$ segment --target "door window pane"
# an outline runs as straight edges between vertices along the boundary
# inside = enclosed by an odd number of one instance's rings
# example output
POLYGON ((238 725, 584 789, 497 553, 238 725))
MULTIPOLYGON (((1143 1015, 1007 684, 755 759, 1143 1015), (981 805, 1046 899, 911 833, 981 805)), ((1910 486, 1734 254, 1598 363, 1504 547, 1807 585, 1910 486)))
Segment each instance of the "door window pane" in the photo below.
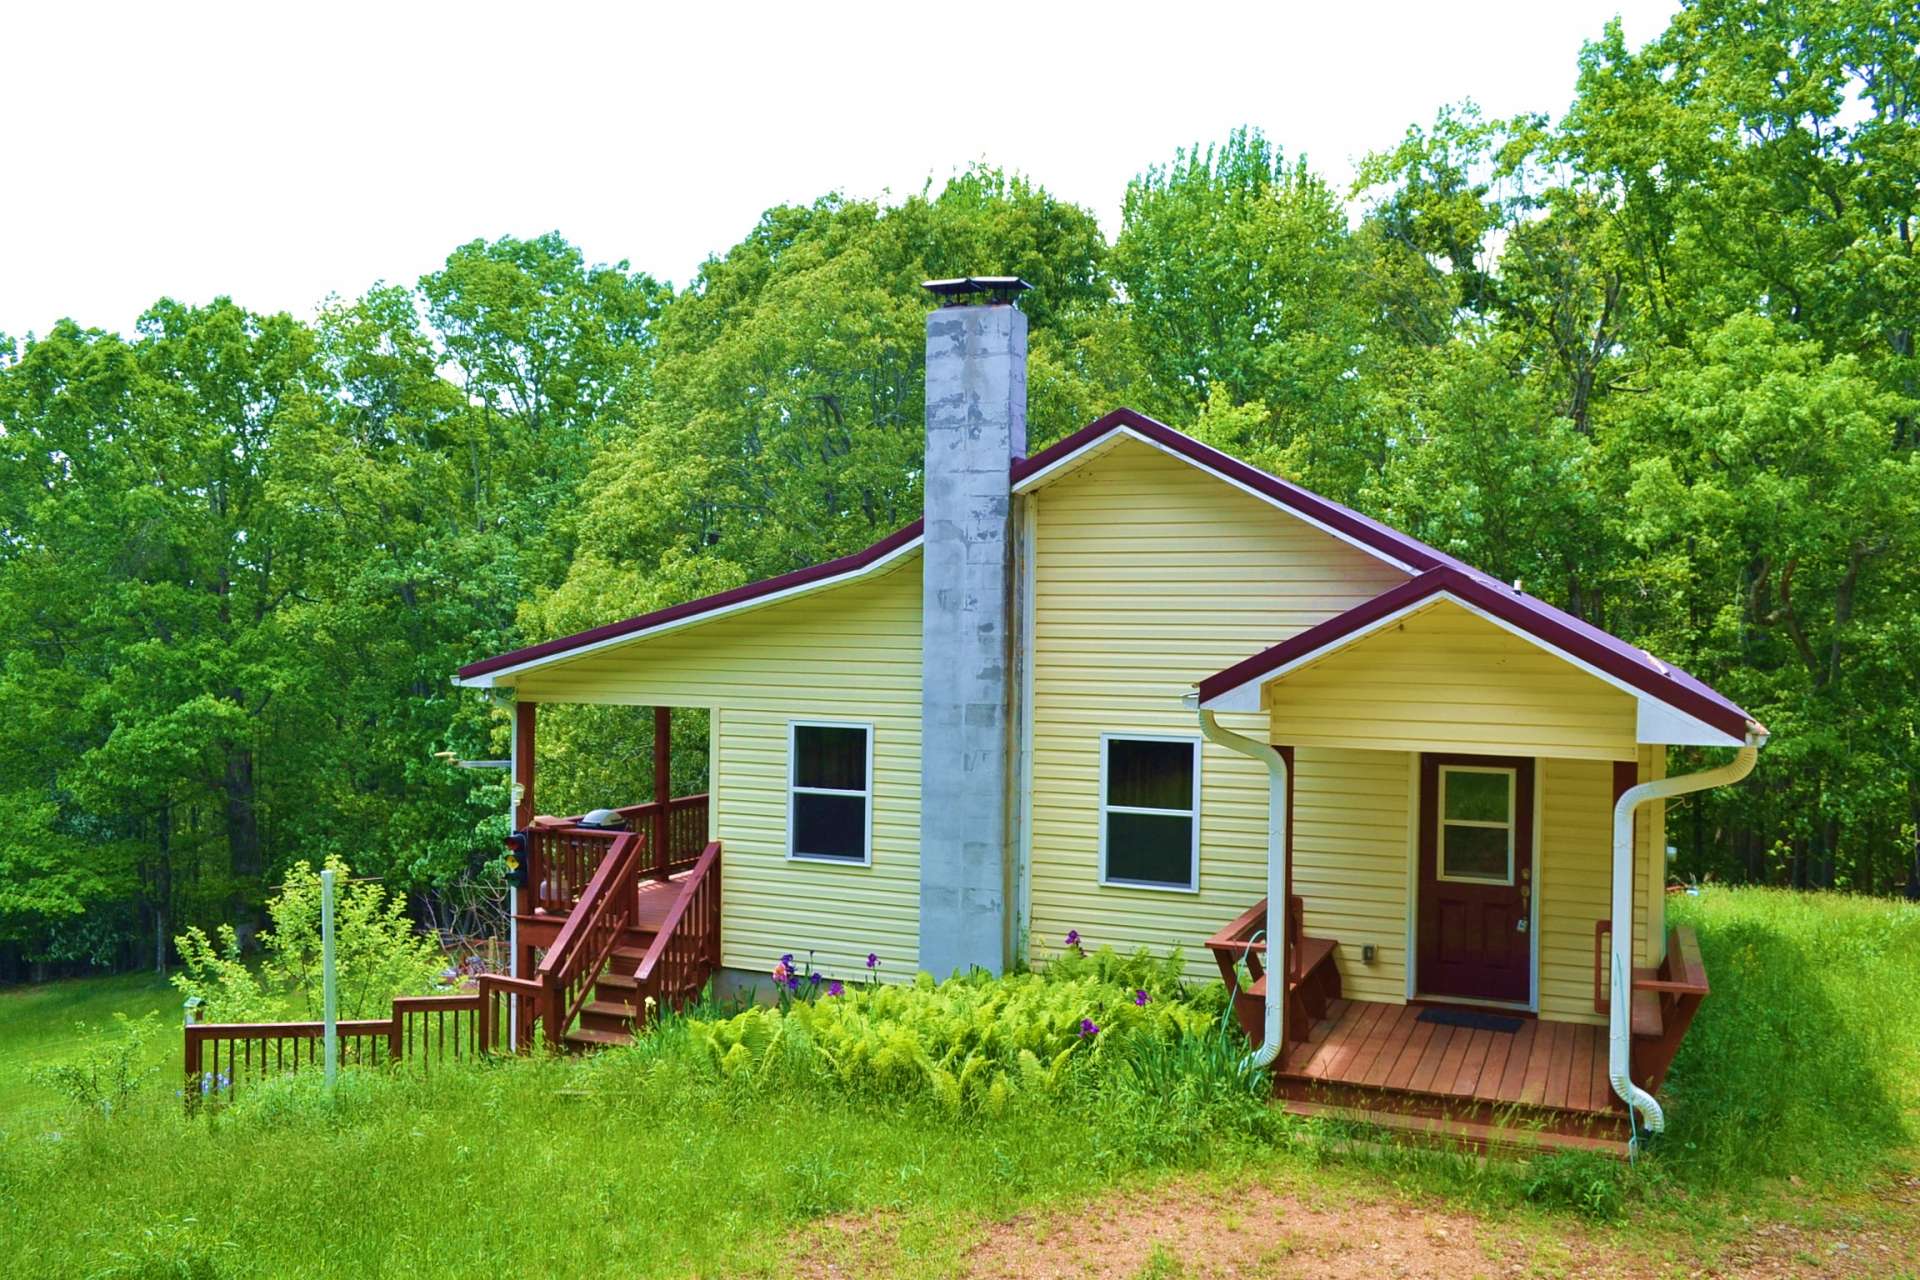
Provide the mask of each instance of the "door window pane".
POLYGON ((1442 874, 1449 879, 1472 879, 1506 884, 1510 880, 1509 867, 1510 830, 1504 826, 1464 826, 1447 824, 1443 827, 1442 874))
POLYGON ((1491 821, 1504 824, 1509 821, 1511 812, 1510 800, 1513 777, 1512 773, 1448 768, 1445 772, 1445 818, 1449 820, 1491 821))
POLYGON ((1443 767, 1439 773, 1440 796, 1438 874, 1444 879, 1511 884, 1513 872, 1514 812, 1516 775, 1510 770, 1493 768, 1443 767))

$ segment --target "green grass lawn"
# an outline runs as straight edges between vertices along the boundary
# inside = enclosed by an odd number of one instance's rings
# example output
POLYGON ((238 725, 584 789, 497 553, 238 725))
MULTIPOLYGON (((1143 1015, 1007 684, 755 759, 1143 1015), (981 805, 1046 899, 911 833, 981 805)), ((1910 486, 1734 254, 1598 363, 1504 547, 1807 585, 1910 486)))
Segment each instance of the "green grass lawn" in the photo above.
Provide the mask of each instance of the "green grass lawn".
MULTIPOLYGON (((0 1135, 49 1120, 60 1102, 58 1095, 33 1079, 33 1068, 73 1058, 82 1048, 86 1038, 78 1023, 97 1028, 111 1023, 116 1011, 136 1018, 151 1012, 172 1026, 180 1022, 181 995, 165 981, 147 973, 100 978, 64 980, 23 987, 0 987, 0 1135)), ((181 1051, 179 1035, 163 1034, 149 1046, 149 1059, 155 1066, 177 1064, 181 1051)))
MULTIPOLYGON (((1146 1033, 1112 1040, 1104 1059, 1078 1048, 1058 1090, 954 1107, 922 1068, 901 1069, 901 1035, 936 1042, 969 1019, 1039 1017, 986 1004, 927 1014, 939 994, 898 993, 837 1024, 754 1023, 738 1034, 680 1021, 637 1047, 580 1060, 515 1060, 418 1078, 349 1072, 330 1099, 309 1076, 256 1089, 232 1107, 189 1118, 173 1092, 177 1034, 164 1037, 170 1068, 127 1115, 88 1121, 20 1081, 27 1067, 65 1052, 73 1018, 172 1006, 169 992, 144 979, 110 979, 0 995, 0 1079, 10 1085, 0 1135, 0 1271, 23 1275, 145 1276, 539 1274, 788 1275, 828 1222, 885 1222, 885 1248, 859 1265, 882 1274, 949 1275, 981 1232, 1013 1215, 1248 1178, 1334 1201, 1379 1196, 1476 1213, 1505 1230, 1586 1242, 1555 1255, 1580 1258, 1595 1239, 1624 1256, 1695 1266, 1766 1216, 1808 1231, 1907 1213, 1882 1193, 1911 1175, 1920 1095, 1920 912, 1907 906, 1740 890, 1677 903, 1676 912, 1699 927, 1714 989, 1673 1071, 1671 1133, 1634 1169, 1588 1159, 1486 1161, 1365 1143, 1281 1116, 1238 1092, 1199 1036, 1175 1051, 1146 1033), (737 1039, 742 1070, 720 1065, 737 1039)), ((1035 997, 1056 1007, 1087 989, 1050 986, 1035 997)))

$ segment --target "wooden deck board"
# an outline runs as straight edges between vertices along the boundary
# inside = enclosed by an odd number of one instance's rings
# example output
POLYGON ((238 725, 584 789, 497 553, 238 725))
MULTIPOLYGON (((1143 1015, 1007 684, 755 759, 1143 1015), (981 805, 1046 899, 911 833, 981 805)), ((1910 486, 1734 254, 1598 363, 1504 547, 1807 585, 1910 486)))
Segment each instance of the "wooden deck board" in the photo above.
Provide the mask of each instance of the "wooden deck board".
POLYGON ((1341 1027, 1332 1035, 1312 1066, 1313 1074, 1332 1079, 1344 1079, 1354 1057, 1362 1050, 1371 1027, 1386 1011, 1386 1007, 1369 1002, 1354 1002, 1350 1007, 1341 1027))
POLYGON ((1513 1036, 1504 1071, 1491 1095, 1497 1101, 1516 1104, 1520 1099, 1525 1078, 1539 1024, 1536 1020, 1527 1023, 1513 1036))
POLYGON ((1384 1086, 1390 1089, 1403 1089, 1407 1087, 1436 1028, 1434 1024, 1419 1021, 1416 1014, 1411 1021, 1410 1029, 1400 1053, 1384 1081, 1384 1086))
MULTIPOLYGON (((1474 1029, 1469 1036, 1447 1091, 1453 1094, 1468 1097, 1475 1096, 1481 1075, 1485 1067, 1494 1032, 1483 1029, 1474 1029)), ((1502 1040, 1511 1040, 1511 1035, 1502 1035, 1502 1040)))
POLYGON ((1279 1074, 1284 1079, 1331 1087, 1373 1090, 1424 1097, 1431 1102, 1537 1106, 1576 1114, 1599 1115, 1613 1110, 1606 1072, 1606 1039, 1603 1027, 1527 1020, 1514 1032, 1452 1026, 1421 1020, 1419 1008, 1363 1001, 1337 1001, 1290 1051, 1279 1074))
POLYGON ((1414 1014, 1408 1006, 1394 1006, 1390 1019, 1384 1019, 1376 1027, 1377 1044, 1372 1049, 1372 1057, 1356 1077, 1358 1083, 1370 1086, 1384 1085, 1396 1062, 1411 1027, 1414 1014))

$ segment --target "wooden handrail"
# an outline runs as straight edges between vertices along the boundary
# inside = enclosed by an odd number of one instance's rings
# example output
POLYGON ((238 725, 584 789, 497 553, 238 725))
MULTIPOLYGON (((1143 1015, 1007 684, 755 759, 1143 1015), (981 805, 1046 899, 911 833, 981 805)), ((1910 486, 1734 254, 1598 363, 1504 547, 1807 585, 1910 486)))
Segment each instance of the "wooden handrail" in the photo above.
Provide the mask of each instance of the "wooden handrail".
POLYGON ((593 987, 632 916, 635 905, 635 872, 647 841, 642 833, 620 832, 581 894, 579 900, 542 958, 535 975, 541 986, 541 1016, 549 1045, 555 1047, 591 995, 593 987))
POLYGON ((573 947, 573 940, 583 929, 591 911, 580 909, 605 902, 608 897, 608 885, 617 873, 618 865, 637 838, 631 832, 618 832, 607 855, 600 863, 579 896, 579 905, 570 914, 540 962, 537 972, 542 975, 559 969, 573 947))
MULTIPOLYGON (((317 1066, 325 1031, 324 1022, 309 1020, 272 1023, 189 1023, 184 1026, 183 1061, 189 1104, 211 1094, 231 1094, 245 1080, 317 1066)), ((388 1018, 340 1020, 335 1024, 344 1062, 375 1063, 418 1059, 424 1067, 435 1058, 458 1058, 487 1051, 484 994, 395 997, 388 1018), (427 1018, 433 1019, 430 1035, 427 1018)))
POLYGON ((636 971, 637 1016, 643 1023, 648 1015, 646 1000, 651 999, 658 1005, 684 1002, 697 993, 690 989, 696 980, 701 984, 718 962, 720 910, 718 868, 722 846, 716 840, 708 844, 687 877, 636 971))

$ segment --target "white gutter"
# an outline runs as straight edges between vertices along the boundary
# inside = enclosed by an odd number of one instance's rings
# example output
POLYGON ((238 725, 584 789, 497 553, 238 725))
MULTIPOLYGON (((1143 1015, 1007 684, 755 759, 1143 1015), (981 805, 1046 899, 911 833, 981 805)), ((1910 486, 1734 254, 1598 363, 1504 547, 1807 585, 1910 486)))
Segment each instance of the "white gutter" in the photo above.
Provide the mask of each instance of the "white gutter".
POLYGON ((1269 775, 1268 858, 1268 963, 1262 1044, 1241 1065, 1246 1069, 1263 1069, 1277 1059, 1283 1046, 1287 963, 1286 945, 1287 823, 1287 764, 1274 746, 1219 727, 1213 711, 1200 709, 1197 713, 1202 734, 1208 741, 1263 763, 1269 775))
POLYGON ((1613 867, 1609 1036, 1609 1076, 1613 1091, 1639 1115, 1648 1133, 1660 1133, 1664 1127, 1664 1113, 1653 1095, 1630 1080, 1631 1044, 1632 952, 1634 912, 1633 842, 1635 809, 1644 802, 1714 788, 1740 781, 1751 772, 1765 735, 1750 721, 1747 742, 1727 765, 1701 772, 1647 782, 1628 788, 1615 803, 1613 826, 1613 867))

